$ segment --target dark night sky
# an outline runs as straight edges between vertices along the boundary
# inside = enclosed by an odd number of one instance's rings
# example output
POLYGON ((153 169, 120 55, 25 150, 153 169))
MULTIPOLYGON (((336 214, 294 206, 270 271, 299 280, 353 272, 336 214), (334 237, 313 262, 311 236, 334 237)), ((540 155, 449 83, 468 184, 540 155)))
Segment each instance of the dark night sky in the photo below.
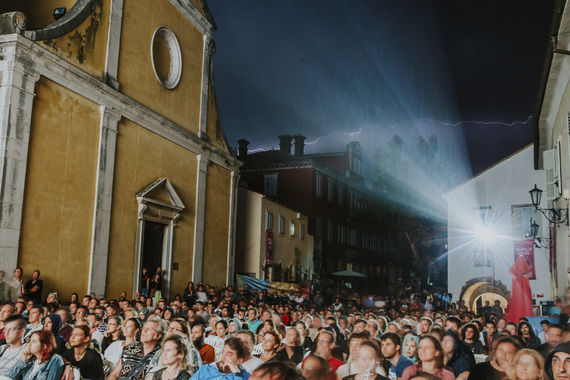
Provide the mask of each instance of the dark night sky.
POLYGON ((209 0, 208 4, 218 26, 214 36, 217 48, 214 58, 215 85, 221 119, 230 144, 236 146, 238 139, 245 138, 251 142, 250 149, 278 149, 277 135, 284 133, 301 133, 307 136, 306 152, 340 151, 351 140, 359 140, 370 161, 376 149, 386 149, 388 140, 396 133, 404 139, 410 161, 414 161, 417 137, 435 134, 439 140, 438 162, 446 173, 439 190, 443 190, 469 177, 532 142, 532 120, 528 118, 533 114, 553 8, 553 0, 515 1, 477 1, 293 0, 209 0))

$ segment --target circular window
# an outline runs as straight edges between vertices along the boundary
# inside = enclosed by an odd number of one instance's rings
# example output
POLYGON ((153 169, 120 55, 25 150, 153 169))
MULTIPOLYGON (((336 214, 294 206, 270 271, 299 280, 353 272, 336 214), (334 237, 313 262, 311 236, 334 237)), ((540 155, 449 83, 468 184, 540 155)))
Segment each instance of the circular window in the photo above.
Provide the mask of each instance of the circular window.
POLYGON ((168 89, 174 89, 178 84, 181 76, 182 62, 182 57, 179 43, 174 33, 168 27, 162 26, 155 31, 152 39, 151 50, 151 54, 154 72, 161 85, 168 89))

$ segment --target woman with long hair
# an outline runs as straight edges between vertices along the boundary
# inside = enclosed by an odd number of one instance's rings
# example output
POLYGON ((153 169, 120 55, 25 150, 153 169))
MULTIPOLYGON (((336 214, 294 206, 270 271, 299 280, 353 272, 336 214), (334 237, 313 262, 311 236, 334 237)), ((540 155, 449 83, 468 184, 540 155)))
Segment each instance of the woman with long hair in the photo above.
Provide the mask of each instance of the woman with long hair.
POLYGON ((103 380, 105 376, 104 373, 101 355, 88 346, 91 340, 90 329, 86 326, 78 326, 73 329, 69 342, 72 347, 65 352, 62 357, 75 367, 79 368, 80 372, 82 378, 94 380, 103 380))
POLYGON ((192 281, 190 281, 185 289, 183 295, 183 299, 187 304, 190 308, 193 306, 195 302, 194 291, 194 285, 192 281))
POLYGON ((41 379, 60 379, 64 368, 64 362, 60 355, 56 354, 56 343, 53 334, 48 330, 39 330, 32 333, 30 339, 28 346, 22 353, 20 359, 12 369, 8 377, 12 379, 32 380, 41 379))
POLYGON ((125 339, 122 329, 122 321, 123 323, 122 317, 114 315, 108 318, 107 325, 107 330, 104 335, 102 343, 102 352, 105 353, 106 349, 113 343, 117 341, 124 341, 125 339))
POLYGON ((235 337, 238 332, 242 329, 242 324, 238 318, 232 318, 228 320, 228 336, 231 337, 235 337))
POLYGON ((286 332, 285 338, 283 341, 281 346, 278 350, 277 355, 281 361, 290 361, 296 365, 300 363, 303 359, 305 351, 301 345, 301 334, 296 327, 290 327, 286 332))
POLYGON ((124 320, 122 328, 123 332, 124 340, 119 340, 114 342, 109 345, 105 351, 104 358, 110 361, 115 365, 117 364, 120 359, 123 352, 123 347, 130 344, 135 343, 138 339, 138 334, 141 328, 141 324, 140 320, 135 318, 124 320))
POLYGON ((513 361, 513 365, 509 373, 509 380, 546 380, 546 376, 544 368, 544 359, 536 350, 524 348, 526 349, 519 350, 515 355, 513 361))
POLYGON ((188 371, 189 344, 188 340, 183 335, 175 334, 168 334, 163 342, 162 349, 159 361, 159 369, 150 373, 146 376, 145 380, 186 380, 192 376, 188 371))
POLYGON ((431 335, 425 335, 420 338, 418 348, 418 358, 416 364, 405 369, 401 380, 407 380, 418 372, 421 371, 433 374, 444 380, 455 380, 454 373, 444 368, 444 353, 440 341, 431 335))
POLYGON ((182 336, 187 339, 188 352, 187 363, 188 371, 193 374, 202 366, 202 362, 200 354, 192 342, 190 334, 191 332, 187 323, 183 319, 179 318, 172 321, 169 326, 167 330, 167 334, 177 334, 182 336))
POLYGON ((309 350, 312 345, 313 342, 309 335, 311 333, 310 332, 305 321, 300 320, 295 323, 295 327, 300 331, 301 335, 301 345, 305 350, 309 350))

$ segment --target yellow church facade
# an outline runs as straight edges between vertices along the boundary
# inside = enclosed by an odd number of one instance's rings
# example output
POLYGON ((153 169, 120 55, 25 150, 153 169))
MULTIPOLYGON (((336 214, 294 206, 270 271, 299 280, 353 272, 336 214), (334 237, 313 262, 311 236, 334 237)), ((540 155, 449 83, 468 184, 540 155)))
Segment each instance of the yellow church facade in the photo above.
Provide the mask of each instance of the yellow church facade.
POLYGON ((88 293, 116 297, 123 291, 133 295, 139 291, 143 266, 153 273, 162 267, 163 294, 172 296, 183 291, 189 281, 219 284, 233 282, 236 200, 239 163, 226 140, 217 112, 212 74, 212 56, 215 50, 212 34, 216 27, 204 0, 75 0, 53 1, 9 0, 0 5, 0 268, 10 274, 17 265, 23 267, 26 281, 37 268, 44 282, 44 298, 48 291, 58 291, 65 298, 75 291, 81 296, 88 293))

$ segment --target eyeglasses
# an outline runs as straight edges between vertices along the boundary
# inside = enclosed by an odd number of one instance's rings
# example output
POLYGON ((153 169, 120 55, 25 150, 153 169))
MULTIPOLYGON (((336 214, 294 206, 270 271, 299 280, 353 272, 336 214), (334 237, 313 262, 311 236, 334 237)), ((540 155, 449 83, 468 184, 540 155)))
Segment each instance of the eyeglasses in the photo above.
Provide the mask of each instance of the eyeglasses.
POLYGON ((169 331, 177 331, 182 332, 184 331, 180 328, 177 328, 173 326, 169 326, 167 330, 167 331, 171 332, 169 331))
POLYGON ((527 361, 519 360, 516 364, 517 366, 526 367, 537 367, 537 365, 536 363, 527 361))

